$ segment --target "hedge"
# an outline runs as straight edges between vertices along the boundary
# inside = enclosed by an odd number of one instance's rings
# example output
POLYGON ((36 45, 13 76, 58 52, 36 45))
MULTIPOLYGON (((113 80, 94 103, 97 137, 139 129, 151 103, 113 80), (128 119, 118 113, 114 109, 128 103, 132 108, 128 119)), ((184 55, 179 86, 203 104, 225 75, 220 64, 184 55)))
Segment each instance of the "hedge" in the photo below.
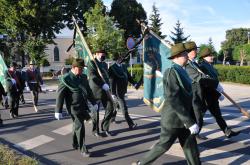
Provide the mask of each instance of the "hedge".
POLYGON ((237 66, 219 65, 215 65, 216 70, 217 69, 219 76, 219 80, 222 81, 238 83, 246 84, 250 84, 250 66, 237 66))
MULTIPOLYGON (((250 66, 238 66, 230 65, 232 66, 224 65, 214 65, 217 70, 219 75, 219 79, 220 81, 231 82, 235 83, 248 84, 250 85, 250 66)), ((133 72, 133 76, 137 82, 138 82, 143 74, 143 68, 141 67, 133 67, 132 74, 133 72)), ((130 68, 128 68, 129 74, 130 72, 130 68)))

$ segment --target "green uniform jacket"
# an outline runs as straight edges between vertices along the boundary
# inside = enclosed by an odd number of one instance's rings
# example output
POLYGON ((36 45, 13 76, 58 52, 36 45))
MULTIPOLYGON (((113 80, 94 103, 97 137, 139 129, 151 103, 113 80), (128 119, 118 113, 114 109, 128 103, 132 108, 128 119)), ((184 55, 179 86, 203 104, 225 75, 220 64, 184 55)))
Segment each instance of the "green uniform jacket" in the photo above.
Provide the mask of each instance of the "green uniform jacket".
POLYGON ((134 85, 135 83, 133 79, 128 72, 127 67, 124 65, 118 66, 116 63, 111 66, 110 67, 108 71, 109 75, 110 84, 111 86, 111 90, 112 94, 117 95, 120 97, 123 97, 127 91, 128 82, 129 82, 134 85))
POLYGON ((58 88, 57 93, 58 94, 56 102, 56 107, 55 112, 57 112, 61 113, 63 108, 64 98, 66 102, 67 109, 71 111, 70 113, 75 114, 82 114, 89 118, 87 102, 87 98, 92 104, 96 104, 95 101, 93 94, 89 86, 88 79, 87 81, 87 76, 83 74, 77 77, 70 70, 70 72, 66 74, 62 77, 61 78, 58 88))
MULTIPOLYGON (((163 78, 164 94, 165 100, 165 104, 162 110, 161 111, 161 125, 167 128, 184 128, 184 127, 188 128, 194 124, 195 124, 195 120, 194 113, 192 109, 192 98, 191 79, 189 83, 188 81, 183 81, 185 78, 180 74, 176 68, 178 64, 174 64, 173 66, 165 71, 163 78)), ((186 72, 187 78, 188 76, 186 72)))
MULTIPOLYGON (((208 61, 203 60, 200 64, 201 69, 204 73, 210 77, 215 81, 216 81, 218 85, 219 82, 218 77, 218 74, 216 70, 212 65, 207 62, 208 61)), ((218 99, 221 95, 216 89, 217 86, 214 88, 209 87, 205 89, 205 94, 204 92, 206 99, 211 100, 218 100, 218 99)))
POLYGON ((93 92, 96 99, 101 99, 104 94, 105 96, 105 91, 103 90, 102 89, 103 84, 106 83, 109 85, 108 68, 106 63, 104 62, 100 62, 97 60, 95 60, 104 78, 105 82, 103 82, 103 81, 98 73, 96 66, 93 61, 90 61, 89 65, 88 63, 88 75, 90 88, 91 88, 93 92))
MULTIPOLYGON (((203 89, 208 88, 212 88, 216 89, 216 88, 218 85, 218 81, 217 81, 202 73, 198 71, 198 69, 202 70, 201 69, 198 65, 199 64, 189 61, 185 67, 186 70, 189 76, 192 80, 192 88, 194 100, 197 100, 196 97, 199 97, 199 100, 203 100, 204 102, 203 93, 203 89)), ((200 104, 195 102, 194 102, 194 104, 200 104)), ((198 106, 202 106, 200 105, 195 105, 198 106)), ((203 108, 205 108, 204 106, 203 108)))

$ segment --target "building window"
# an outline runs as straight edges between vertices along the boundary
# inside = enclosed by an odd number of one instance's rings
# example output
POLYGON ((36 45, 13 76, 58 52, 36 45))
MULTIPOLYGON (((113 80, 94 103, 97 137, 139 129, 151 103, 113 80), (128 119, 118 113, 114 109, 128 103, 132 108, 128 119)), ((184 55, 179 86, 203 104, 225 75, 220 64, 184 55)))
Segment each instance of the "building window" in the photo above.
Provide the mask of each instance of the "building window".
POLYGON ((54 61, 60 61, 59 56, 59 49, 56 45, 54 49, 54 61))

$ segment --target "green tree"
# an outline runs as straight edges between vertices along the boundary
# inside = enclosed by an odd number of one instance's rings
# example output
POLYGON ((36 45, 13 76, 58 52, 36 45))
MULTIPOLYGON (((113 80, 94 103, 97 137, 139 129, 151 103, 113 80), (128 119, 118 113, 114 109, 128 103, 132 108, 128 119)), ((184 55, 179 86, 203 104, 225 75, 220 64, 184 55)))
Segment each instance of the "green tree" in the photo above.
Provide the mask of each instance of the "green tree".
POLYGON ((111 16, 113 16, 117 22, 118 23, 117 25, 120 29, 124 29, 125 30, 125 34, 124 37, 127 38, 130 36, 136 37, 138 38, 139 37, 141 33, 141 29, 140 25, 136 22, 136 19, 143 21, 146 21, 147 18, 146 13, 142 5, 135 0, 114 0, 111 5, 110 17, 111 16))
POLYGON ((121 30, 117 28, 114 24, 113 18, 103 14, 104 5, 103 4, 100 0, 97 0, 97 2, 95 6, 90 11, 85 13, 85 17, 87 21, 87 41, 89 46, 92 51, 92 52, 97 50, 100 49, 105 49, 108 53, 109 57, 112 57, 113 54, 117 52, 124 52, 125 48, 124 37, 124 30, 121 30))
MULTIPOLYGON (((250 28, 234 28, 236 29, 227 30, 226 33, 226 40, 221 43, 222 51, 223 49, 223 54, 231 59, 235 59, 240 60, 239 58, 239 54, 234 54, 234 49, 238 46, 246 44, 248 41, 248 35, 247 37, 249 30, 250 32, 250 28), (234 57, 235 56, 237 57, 234 57)), ((240 52, 238 51, 237 51, 235 52, 240 52)))
POLYGON ((87 30, 86 25, 86 20, 84 17, 85 12, 87 12, 90 8, 94 6, 96 2, 96 0, 62 0, 63 19, 64 22, 69 29, 73 29, 74 27, 73 23, 72 16, 74 16, 78 23, 78 25, 82 30, 84 32, 87 30))
POLYGON ((237 46, 245 44, 248 42, 248 32, 250 32, 250 28, 237 28, 235 29, 227 30, 226 33, 226 40, 222 42, 222 46, 221 44, 223 50, 225 50, 232 49, 232 50, 237 46))
POLYGON ((249 61, 250 61, 250 44, 242 44, 244 45, 240 45, 235 47, 233 52, 233 56, 234 60, 236 60, 240 61, 240 66, 243 66, 244 62, 249 61))
POLYGON ((172 36, 170 36, 170 37, 175 44, 185 42, 188 38, 189 36, 190 38, 190 35, 186 37, 184 37, 184 35, 183 28, 181 28, 181 24, 179 20, 178 20, 176 24, 176 27, 174 27, 175 32, 171 32, 173 31, 170 32, 174 35, 172 36))
POLYGON ((55 34, 60 32, 60 30, 65 26, 62 22, 62 10, 61 5, 62 7, 61 1, 57 0, 56 1, 44 0, 35 1, 31 0, 15 0, 11 1, 7 0, 0 0, 0 16, 1 18, 0 23, 3 27, 3 32, 8 34, 10 45, 11 45, 21 50, 18 51, 21 52, 23 57, 25 52, 32 54, 38 51, 30 49, 26 50, 22 49, 27 47, 27 45, 32 45, 30 41, 34 42, 33 46, 41 42, 43 48, 43 44, 51 43, 53 38, 55 38, 55 34), (39 42, 35 41, 39 40, 39 42))
POLYGON ((166 35, 162 35, 161 29, 161 25, 164 23, 161 23, 161 20, 158 8, 155 6, 155 2, 152 7, 152 13, 149 18, 150 22, 150 26, 149 27, 158 35, 163 39, 167 36, 166 35))

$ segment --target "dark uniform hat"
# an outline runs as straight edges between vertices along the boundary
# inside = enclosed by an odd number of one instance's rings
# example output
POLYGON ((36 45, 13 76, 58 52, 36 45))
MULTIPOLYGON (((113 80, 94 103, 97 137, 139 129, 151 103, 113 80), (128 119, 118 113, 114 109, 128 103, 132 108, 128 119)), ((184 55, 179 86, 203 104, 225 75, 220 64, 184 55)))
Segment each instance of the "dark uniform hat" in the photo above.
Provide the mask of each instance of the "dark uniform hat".
POLYGON ((187 50, 188 51, 190 51, 198 48, 200 47, 197 47, 196 43, 193 41, 189 41, 184 44, 184 45, 187 50))
POLYGON ((206 49, 205 47, 202 51, 201 49, 200 57, 203 58, 208 56, 212 56, 213 54, 212 50, 211 49, 206 47, 206 49))
POLYGON ((84 61, 83 59, 74 59, 72 63, 72 66, 75 67, 83 68, 85 66, 84 61))
POLYGON ((103 49, 99 49, 94 52, 96 53, 102 53, 107 54, 105 50, 103 49))
POLYGON ((16 62, 12 62, 10 65, 10 67, 17 67, 18 66, 16 62))
POLYGON ((182 53, 187 51, 183 43, 179 43, 174 45, 171 47, 171 55, 172 56, 168 57, 168 59, 172 59, 176 56, 182 53))
POLYGON ((120 53, 115 53, 113 57, 114 62, 115 61, 123 57, 122 56, 120 53))

